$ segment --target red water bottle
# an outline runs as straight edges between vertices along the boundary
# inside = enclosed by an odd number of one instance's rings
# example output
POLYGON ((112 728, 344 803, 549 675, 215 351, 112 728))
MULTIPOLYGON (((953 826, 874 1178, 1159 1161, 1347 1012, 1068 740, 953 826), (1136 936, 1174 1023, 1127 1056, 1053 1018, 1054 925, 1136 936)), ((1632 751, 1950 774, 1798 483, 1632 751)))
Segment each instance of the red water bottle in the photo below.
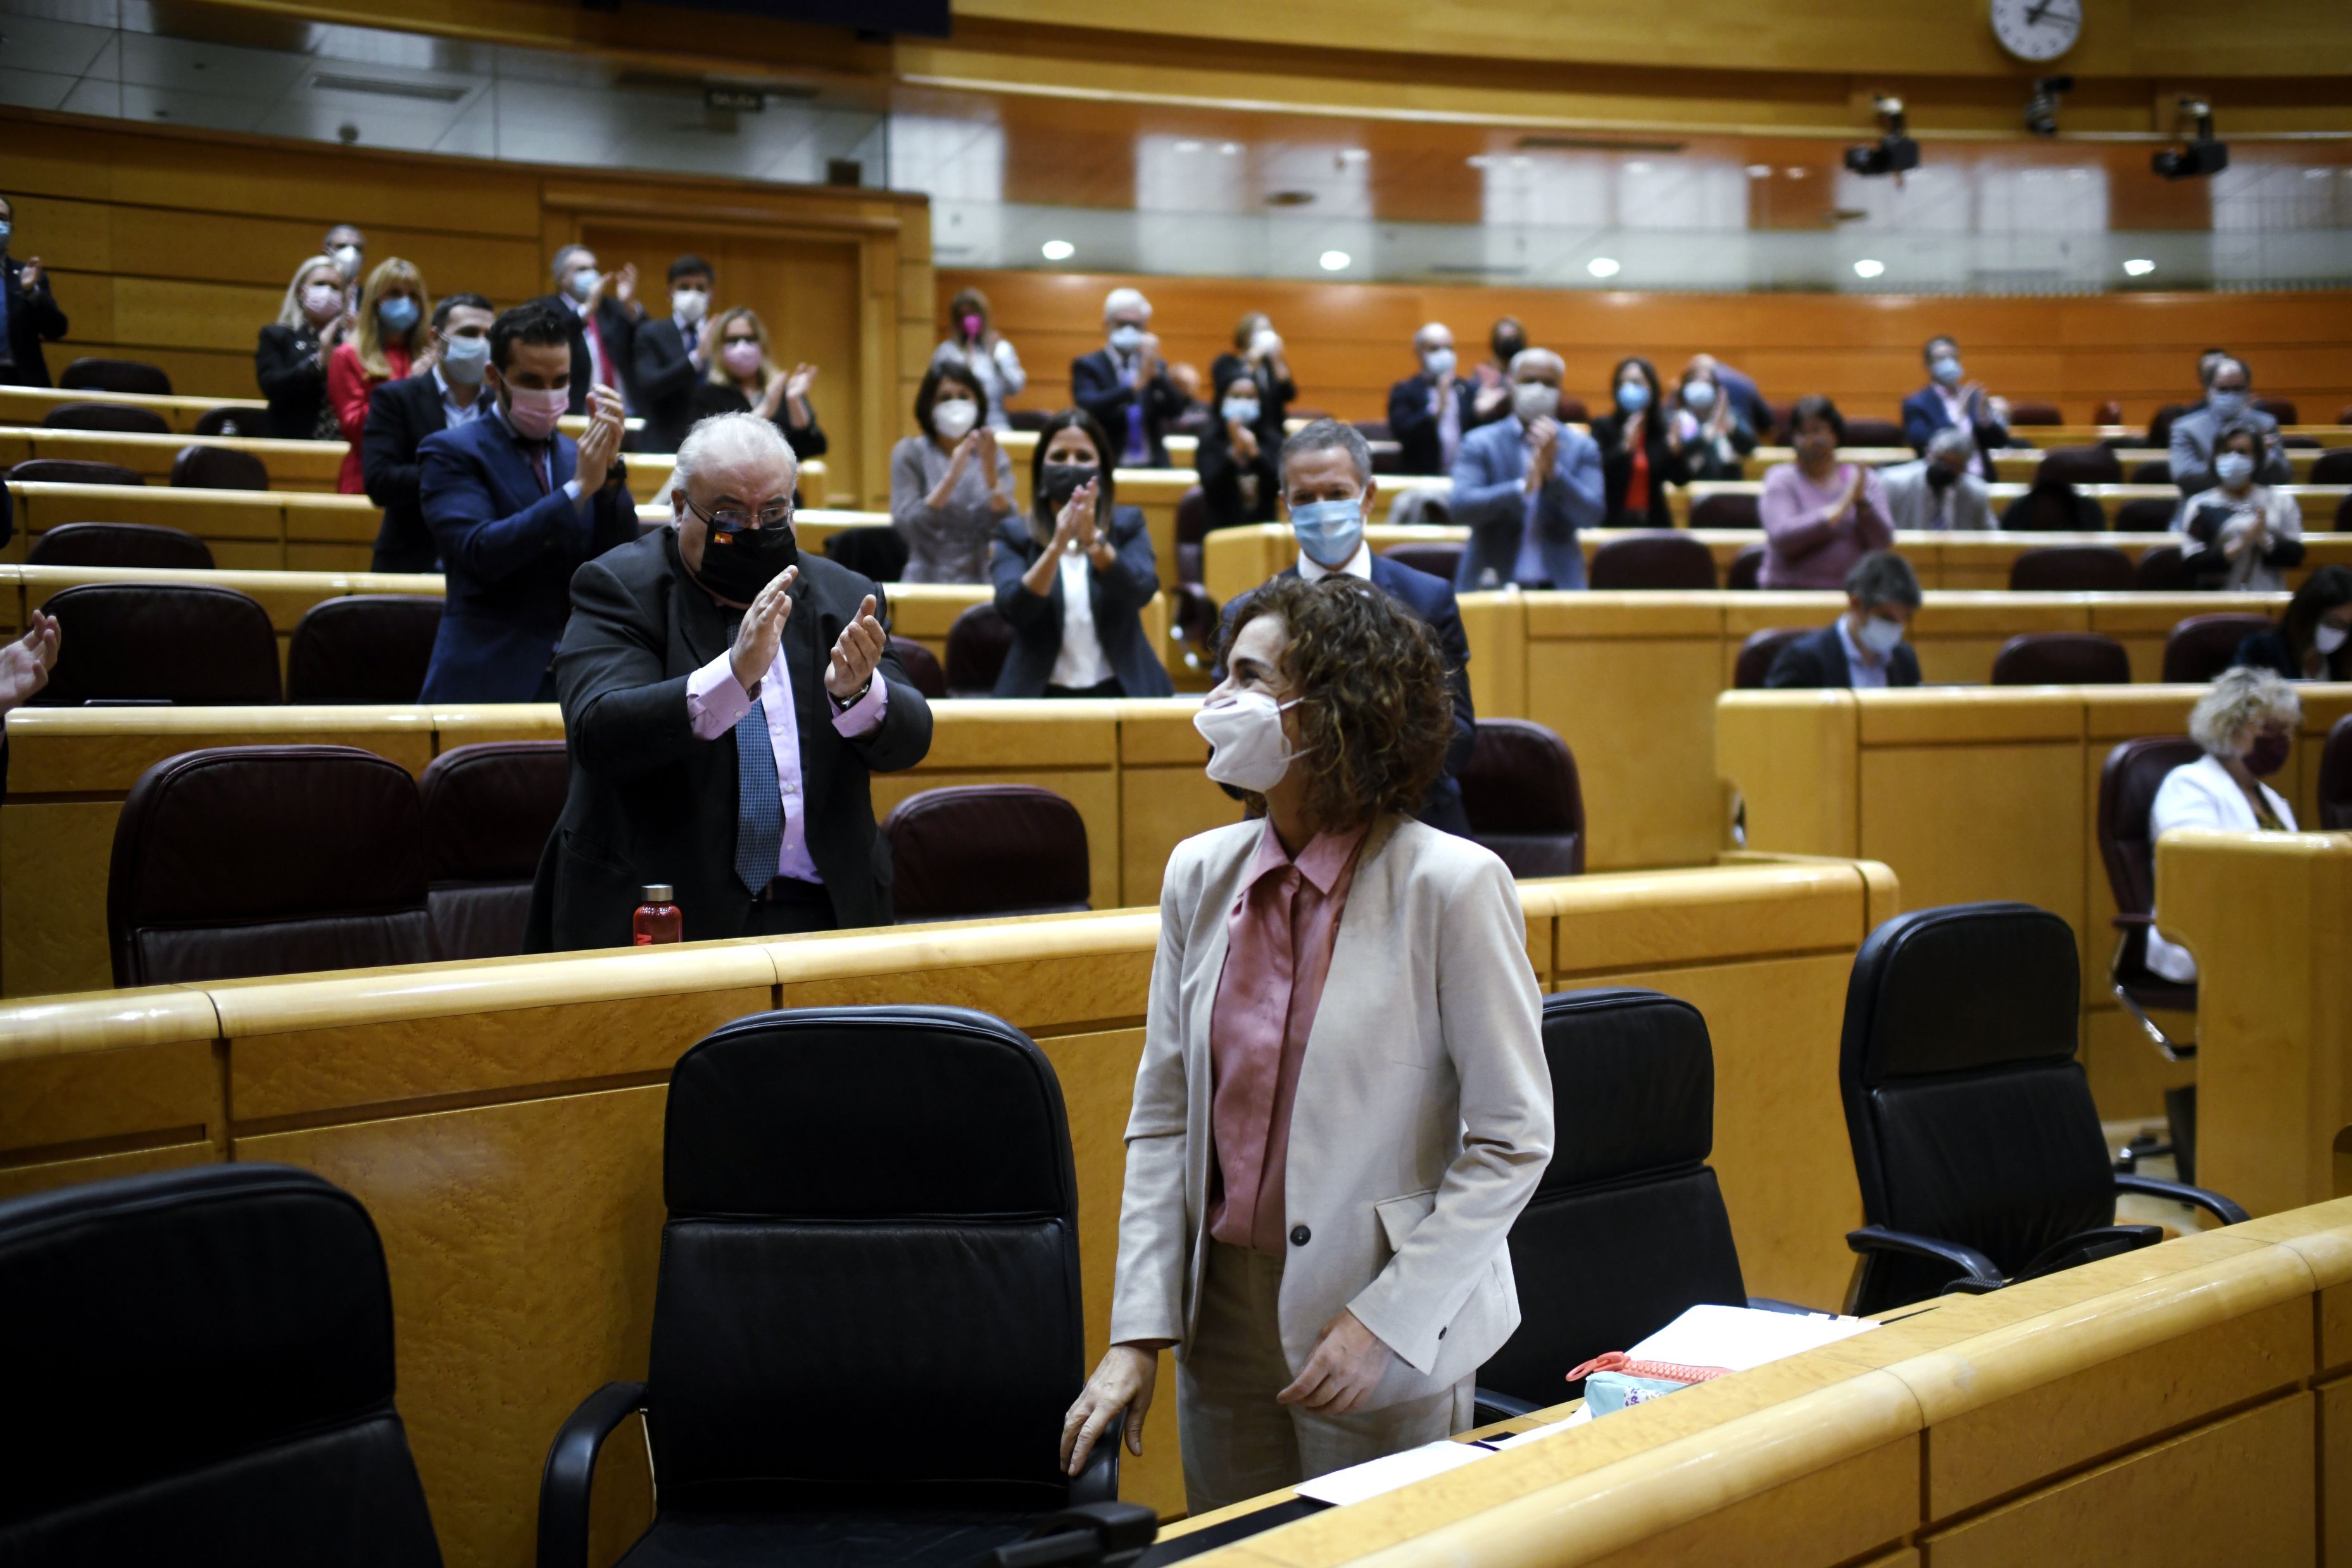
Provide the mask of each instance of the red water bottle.
POLYGON ((642 888, 642 903, 635 911, 633 918, 633 940, 637 946, 676 944, 682 942, 682 914, 674 902, 674 887, 669 884, 650 884, 642 888))

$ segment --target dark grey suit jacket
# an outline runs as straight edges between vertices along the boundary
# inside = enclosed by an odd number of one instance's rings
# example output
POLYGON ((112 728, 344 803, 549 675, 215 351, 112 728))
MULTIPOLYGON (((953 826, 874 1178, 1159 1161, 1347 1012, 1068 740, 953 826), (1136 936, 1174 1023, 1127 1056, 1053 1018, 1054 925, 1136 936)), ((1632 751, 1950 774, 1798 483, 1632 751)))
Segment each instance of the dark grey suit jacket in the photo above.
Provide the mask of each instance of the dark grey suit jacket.
MULTIPOLYGON (((1776 657, 1765 678, 1767 688, 1832 688, 1852 687, 1851 671, 1835 622, 1785 646, 1776 657)), ((1888 660, 1888 687, 1918 686, 1920 673, 1916 653, 1907 642, 1898 645, 1888 660)))
MULTIPOLYGON (((625 945, 643 885, 674 884, 688 941, 744 935, 752 903, 733 868, 739 808, 736 750, 731 732, 707 742, 693 735, 686 695, 688 676, 730 648, 740 613, 720 605, 686 573, 673 529, 665 528, 587 563, 572 577, 572 612, 554 668, 572 765, 568 800, 539 864, 525 944, 531 952, 625 945)), ((874 583, 822 556, 803 554, 782 649, 792 675, 803 773, 805 840, 843 929, 891 924, 889 846, 874 821, 868 775, 911 768, 929 752, 933 716, 893 654, 886 653, 876 675, 888 685, 883 723, 854 740, 837 733, 823 680, 830 650, 874 583)))

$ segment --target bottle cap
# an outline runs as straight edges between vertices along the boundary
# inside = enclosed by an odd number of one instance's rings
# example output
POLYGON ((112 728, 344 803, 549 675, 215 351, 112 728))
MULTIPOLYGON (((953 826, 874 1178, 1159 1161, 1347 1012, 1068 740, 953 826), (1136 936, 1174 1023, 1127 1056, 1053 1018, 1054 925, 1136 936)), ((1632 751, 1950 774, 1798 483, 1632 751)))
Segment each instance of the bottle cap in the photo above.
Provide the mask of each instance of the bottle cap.
POLYGON ((642 902, 648 904, 670 904, 674 899, 674 886, 670 884, 647 884, 642 890, 642 902))

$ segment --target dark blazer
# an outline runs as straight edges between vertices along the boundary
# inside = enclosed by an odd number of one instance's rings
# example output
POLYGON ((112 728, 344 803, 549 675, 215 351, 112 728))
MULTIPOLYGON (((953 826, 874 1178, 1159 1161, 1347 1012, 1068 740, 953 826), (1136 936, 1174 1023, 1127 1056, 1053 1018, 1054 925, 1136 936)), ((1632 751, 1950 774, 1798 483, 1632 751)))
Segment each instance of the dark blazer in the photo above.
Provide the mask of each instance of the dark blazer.
MULTIPOLYGON (((383 512, 369 570, 379 572, 432 572, 439 570, 439 551, 424 517, 420 491, 419 448, 425 438, 446 429, 446 415, 433 371, 382 383, 373 392, 362 440, 362 466, 365 493, 383 512)), ((477 396, 490 397, 486 387, 477 396)))
MULTIPOLYGON (((568 800, 538 867, 524 946, 532 952, 626 945, 643 885, 674 884, 687 941, 742 936, 753 906, 733 867, 739 808, 736 749, 730 732, 707 742, 692 734, 687 699, 688 677, 729 649, 741 613, 720 605, 686 574, 674 529, 660 529, 581 568, 571 585, 572 607, 555 668, 571 759, 568 800)), ((875 826, 868 774, 911 768, 929 752, 933 716, 892 653, 886 652, 876 674, 887 684, 884 717, 877 730, 853 740, 834 729, 832 704, 822 685, 830 650, 866 594, 882 595, 872 582, 821 555, 803 554, 781 648, 791 673, 804 788, 804 839, 843 928, 891 924, 889 842, 875 826)))
MULTIPOLYGON (((1848 688, 1853 685, 1849 666, 1835 622, 1786 645, 1775 658, 1764 680, 1767 688, 1848 688)), ((1906 640, 1889 656, 1887 685, 1891 687, 1918 686, 1921 674, 1915 651, 1906 640)))
POLYGON ((261 329, 256 353, 257 383, 268 403, 266 434, 273 439, 317 440, 326 400, 326 373, 319 354, 319 340, 315 331, 273 324, 261 329))
MULTIPOLYGON (((1447 686, 1452 704, 1454 736, 1447 747, 1443 771, 1417 816, 1425 825, 1465 838, 1472 836, 1456 777, 1470 759, 1475 743, 1475 716, 1466 670, 1469 649, 1453 584, 1375 553, 1370 560, 1372 584, 1401 602, 1434 632, 1447 666, 1447 686)), ((1227 603, 1221 618, 1219 646, 1249 594, 1244 592, 1227 603)), ((1296 564, 1277 575, 1298 576, 1296 564)), ((1221 666, 1212 673, 1221 682, 1224 673, 1221 666)))
POLYGON ((1227 352, 1217 355, 1211 364, 1209 383, 1220 397, 1225 386, 1235 380, 1252 380, 1259 393, 1261 423, 1276 432, 1278 445, 1288 408, 1297 396, 1295 382, 1289 376, 1276 381, 1271 375, 1256 376, 1249 361, 1241 354, 1227 352))
POLYGON ((14 361, 13 368, 0 366, 0 383, 43 387, 52 385, 42 346, 43 341, 62 339, 68 330, 68 318, 54 299, 49 275, 45 267, 37 289, 27 296, 21 284, 22 261, 0 252, 0 291, 5 291, 7 345, 14 361))
MULTIPOLYGON (((703 382, 694 387, 688 426, 702 419, 721 414, 751 412, 752 402, 734 386, 703 382)), ((782 405, 771 422, 782 433, 798 460, 824 456, 829 444, 812 399, 810 404, 811 423, 803 429, 792 426, 788 422, 788 408, 782 405)))
POLYGON ((577 444, 559 433, 552 441, 550 489, 542 495, 525 449, 495 412, 458 428, 427 434, 418 447, 422 514, 443 561, 446 582, 444 612, 422 693, 422 702, 528 702, 552 697, 550 666, 569 612, 571 579, 579 565, 636 538, 636 520, 622 463, 614 462, 604 488, 579 507, 562 489, 577 470, 577 444))
MULTIPOLYGON (((1952 423, 1936 386, 1929 385, 1905 398, 1901 409, 1905 437, 1916 454, 1925 455, 1927 444, 1935 434, 1952 423)), ((1987 417, 1976 421, 1972 433, 1980 455, 2007 446, 2010 434, 2005 426, 1987 417)), ((1976 407, 1981 415, 1987 405, 1981 399, 1976 407)))
MULTIPOLYGON (((1108 572, 1088 570, 1090 602, 1097 637, 1125 696, 1153 697, 1173 695, 1173 685, 1141 625, 1140 613, 1159 591, 1155 557, 1143 512, 1133 507, 1115 507, 1106 533, 1118 557, 1108 572)), ((1042 598, 1029 591, 1021 582, 1042 551, 1022 515, 1001 519, 991 554, 996 608, 1013 628, 1014 639, 992 691, 999 697, 1043 696, 1061 646, 1065 590, 1058 575, 1042 598)))
POLYGON ((1671 410, 1663 414, 1654 413, 1644 420, 1644 438, 1651 489, 1649 508, 1640 522, 1629 517, 1624 506, 1633 467, 1633 454, 1622 439, 1626 417, 1613 413, 1598 417, 1591 423, 1591 435, 1601 450, 1605 508, 1602 527, 1672 527, 1663 486, 1666 485, 1689 483, 1689 465, 1683 453, 1671 448, 1666 438, 1668 422, 1673 416, 1671 410))
MULTIPOLYGON (((1387 418, 1391 435, 1401 445, 1401 472, 1410 475, 1444 475, 1449 472, 1444 461, 1438 416, 1430 410, 1433 379, 1426 371, 1393 383, 1389 395, 1387 418)), ((1461 432, 1465 434, 1480 423, 1475 413, 1476 381, 1456 377, 1454 392, 1461 432)), ((1500 412, 1507 413, 1510 405, 1506 401, 1500 412)))
MULTIPOLYGON (((2275 628, 2250 634, 2241 643, 2233 660, 2235 665, 2269 670, 2292 682, 2309 679, 2281 631, 2275 628)), ((2324 679, 2334 682, 2352 681, 2352 642, 2348 642, 2323 659, 2324 679)), ((0 543, 5 543, 5 536, 0 536, 0 543)))
POLYGON ((674 454, 694 421, 694 399, 702 373, 690 361, 692 343, 673 317, 639 322, 635 334, 634 365, 635 406, 644 422, 639 450, 674 454))
POLYGON ((1150 451, 1149 466, 1169 466, 1163 439, 1167 423, 1185 412, 1186 400, 1166 375, 1164 361, 1160 372, 1139 392, 1126 383, 1107 347, 1071 361, 1072 401, 1097 420, 1112 444, 1114 463, 1126 444, 1127 411, 1140 399, 1143 411, 1143 429, 1150 451))
MULTIPOLYGON (((635 385, 635 338, 639 325, 625 307, 608 294, 597 307, 596 322, 613 372, 632 411, 637 410, 639 401, 635 385)), ((585 413, 592 380, 593 361, 584 324, 569 298, 559 293, 542 297, 541 301, 562 310, 570 328, 572 359, 569 409, 572 413, 585 413)))
POLYGON ((1256 429, 1260 453, 1254 463, 1244 462, 1234 454, 1226 424, 1221 417, 1213 417, 1199 436, 1194 465, 1203 495, 1206 529, 1211 530, 1248 523, 1276 521, 1281 481, 1277 460, 1282 436, 1256 429), (1254 472, 1257 478, 1255 503, 1244 500, 1242 478, 1254 472))

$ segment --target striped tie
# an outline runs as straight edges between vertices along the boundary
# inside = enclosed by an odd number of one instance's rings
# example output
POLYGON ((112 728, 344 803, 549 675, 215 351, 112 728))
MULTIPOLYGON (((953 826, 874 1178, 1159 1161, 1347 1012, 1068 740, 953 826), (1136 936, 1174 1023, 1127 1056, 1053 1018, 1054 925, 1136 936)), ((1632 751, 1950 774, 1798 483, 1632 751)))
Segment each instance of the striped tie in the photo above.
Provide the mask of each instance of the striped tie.
POLYGON ((747 892, 756 896, 777 876, 784 821, 775 762, 762 704, 755 701, 733 729, 738 756, 739 805, 735 869, 747 892))

